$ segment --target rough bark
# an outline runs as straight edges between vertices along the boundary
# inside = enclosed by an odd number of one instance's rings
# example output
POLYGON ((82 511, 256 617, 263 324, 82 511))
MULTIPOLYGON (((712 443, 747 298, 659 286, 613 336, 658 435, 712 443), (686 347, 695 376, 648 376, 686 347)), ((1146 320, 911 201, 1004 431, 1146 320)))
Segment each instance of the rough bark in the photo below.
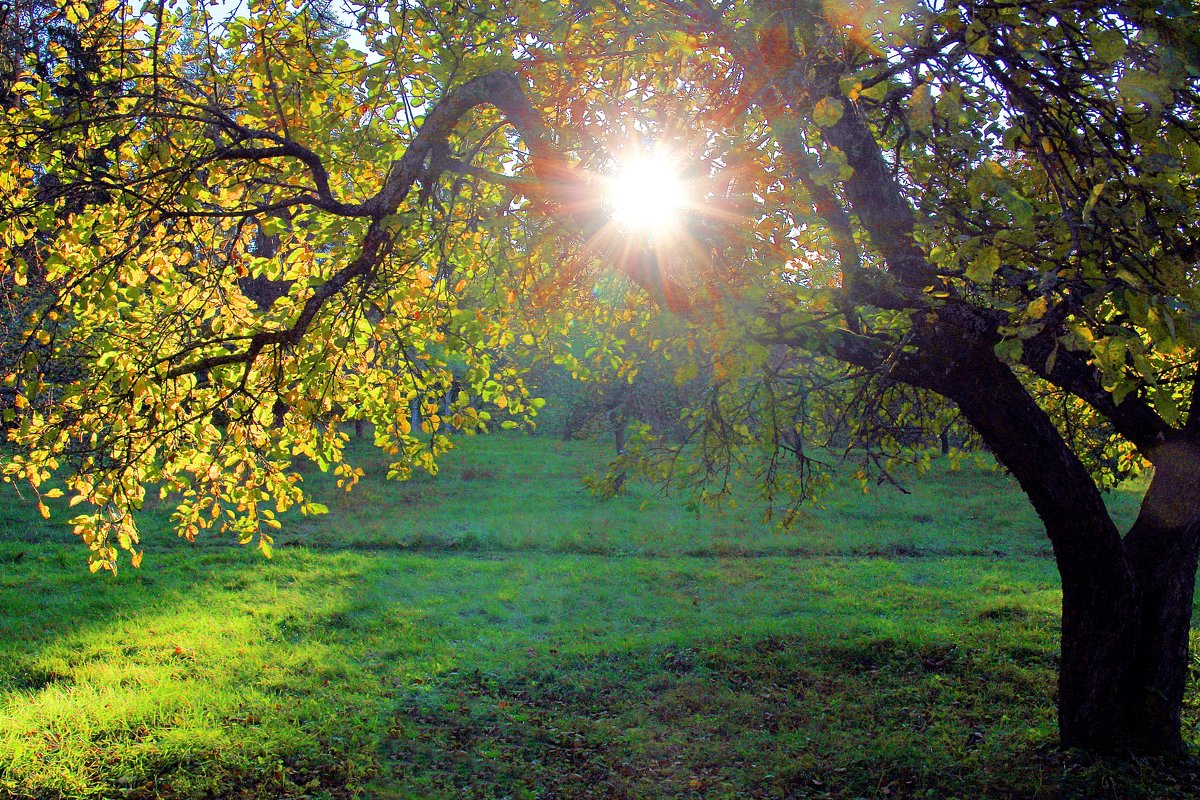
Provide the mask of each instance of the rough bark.
POLYGON ((1155 459, 1155 474, 1134 524, 1124 542, 1140 593, 1137 642, 1134 650, 1131 695, 1125 699, 1125 729, 1130 749, 1145 753, 1180 753, 1185 748, 1181 735, 1181 713, 1187 677, 1188 653, 1200 527, 1200 446, 1185 442, 1175 442, 1160 448, 1155 459))

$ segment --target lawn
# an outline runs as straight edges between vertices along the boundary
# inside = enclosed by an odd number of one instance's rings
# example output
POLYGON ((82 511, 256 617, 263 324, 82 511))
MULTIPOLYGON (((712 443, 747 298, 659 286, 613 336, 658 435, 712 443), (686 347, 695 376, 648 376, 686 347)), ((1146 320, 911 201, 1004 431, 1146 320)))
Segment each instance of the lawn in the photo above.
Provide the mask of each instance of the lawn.
MULTIPOLYGON (((886 487, 864 496, 854 483, 839 488, 785 532, 764 524, 757 503, 697 514, 637 483, 621 498, 601 503, 578 480, 606 458, 603 444, 498 436, 466 440, 437 477, 386 484, 381 460, 362 449, 367 478, 348 496, 318 473, 309 479, 330 515, 288 522, 271 559, 212 537, 189 546, 163 530, 166 508, 147 509, 144 524, 151 542, 142 569, 94 577, 60 522, 45 523, 7 488, 0 500, 0 793, 17 798, 909 798, 1200 798, 1200 773, 1191 765, 1105 762, 1055 750, 1053 701, 1059 601, 1056 573, 1037 521, 1011 480, 996 471, 939 464, 906 495, 886 487)), ((1137 491, 1110 495, 1116 514, 1126 520, 1136 511, 1137 491)), ((1195 691, 1185 719, 1191 741, 1200 742, 1195 691)))

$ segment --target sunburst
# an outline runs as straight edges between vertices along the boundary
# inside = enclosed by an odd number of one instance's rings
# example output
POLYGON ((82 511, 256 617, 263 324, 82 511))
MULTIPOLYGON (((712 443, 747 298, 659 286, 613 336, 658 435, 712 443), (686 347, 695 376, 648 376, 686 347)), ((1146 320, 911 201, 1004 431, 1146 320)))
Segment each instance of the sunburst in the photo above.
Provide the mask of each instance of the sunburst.
POLYGON ((688 185, 682 176, 680 167, 666 152, 656 150, 646 153, 636 153, 618 159, 618 168, 614 175, 607 179, 604 204, 616 228, 626 234, 645 235, 661 242, 677 235, 682 230, 685 213, 693 200, 689 196, 688 185))

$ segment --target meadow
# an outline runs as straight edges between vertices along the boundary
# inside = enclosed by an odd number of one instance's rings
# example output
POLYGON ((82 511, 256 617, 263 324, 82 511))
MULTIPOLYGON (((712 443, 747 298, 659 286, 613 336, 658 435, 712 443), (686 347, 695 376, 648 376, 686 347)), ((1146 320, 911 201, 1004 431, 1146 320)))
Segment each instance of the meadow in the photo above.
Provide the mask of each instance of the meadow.
MULTIPOLYGON (((513 436, 469 439, 445 459, 441 474, 400 484, 383 481, 384 463, 365 446, 357 451, 368 476, 348 495, 319 473, 308 480, 329 515, 287 521, 271 560, 221 538, 178 542, 165 527, 166 507, 146 509, 146 561, 112 576, 88 574, 83 548, 67 533, 62 508, 49 523, 5 486, 0 509, 0 795, 16 798, 910 798, 1200 798, 1200 773, 1191 762, 1106 761, 1056 749, 1053 705, 1060 592, 1045 536, 1016 485, 999 471, 939 462, 905 494, 884 486, 867 494, 847 481, 783 532, 763 523, 757 502, 698 512, 644 484, 609 502, 591 496, 579 481, 608 457, 605 444, 513 436)), ((1118 517, 1128 520, 1137 509, 1138 486, 1108 496, 1118 517)), ((1200 743, 1199 697, 1192 688, 1185 722, 1190 742, 1200 743)))

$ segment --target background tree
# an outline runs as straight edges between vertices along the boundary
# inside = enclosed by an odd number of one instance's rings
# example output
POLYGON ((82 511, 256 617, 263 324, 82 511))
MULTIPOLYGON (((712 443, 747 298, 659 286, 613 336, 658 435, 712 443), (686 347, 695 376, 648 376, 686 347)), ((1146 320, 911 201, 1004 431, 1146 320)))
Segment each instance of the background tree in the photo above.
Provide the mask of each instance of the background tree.
MULTIPOLYGON (((16 285, 43 270, 48 289, 23 316, 6 473, 38 487, 61 469, 73 501, 91 510, 73 519, 98 568, 114 566, 117 545, 137 551, 132 516, 148 484, 178 494, 182 533, 221 524, 264 543, 277 511, 305 501, 290 459, 305 454, 354 481, 331 410, 373 421, 378 445, 396 453, 395 474, 426 466, 447 444, 436 422, 412 431, 407 404, 450 378, 448 358, 465 365, 454 426, 472 430, 487 422, 472 400, 520 414, 528 405, 519 376, 491 354, 511 341, 518 297, 558 297, 563 315, 591 313, 577 295, 599 268, 614 270, 692 326, 685 338, 712 361, 711 389, 692 421, 728 459, 751 447, 773 455, 827 410, 809 391, 746 394, 765 373, 803 381, 805 363, 870 383, 905 420, 922 419, 902 384, 952 402, 1025 490, 1046 526, 1064 584, 1060 722, 1064 744, 1155 753, 1177 750, 1200 522, 1197 252, 1197 32, 1194 8, 1105 2, 940 5, 667 2, 605 6, 386 4, 356 9, 371 57, 326 37, 305 10, 267 2, 226 23, 159 5, 145 14, 109 0, 60 6, 88 53, 92 96, 65 98, 28 66, 19 71, 0 146, 12 168, 4 184, 3 267, 16 285), (647 139, 670 145, 686 168, 693 203, 676 243, 635 241, 610 225, 599 178, 621 146, 647 139), (1107 513, 1099 488, 1143 460, 1155 471, 1139 519, 1123 537, 1107 513), (288 287, 267 309, 244 294, 244 280, 260 276, 288 287), (43 366, 68 358, 83 374, 51 383, 43 366), (256 256, 257 234, 280 237, 272 258, 256 256)), ((789 480, 769 456, 764 480, 789 480)))

